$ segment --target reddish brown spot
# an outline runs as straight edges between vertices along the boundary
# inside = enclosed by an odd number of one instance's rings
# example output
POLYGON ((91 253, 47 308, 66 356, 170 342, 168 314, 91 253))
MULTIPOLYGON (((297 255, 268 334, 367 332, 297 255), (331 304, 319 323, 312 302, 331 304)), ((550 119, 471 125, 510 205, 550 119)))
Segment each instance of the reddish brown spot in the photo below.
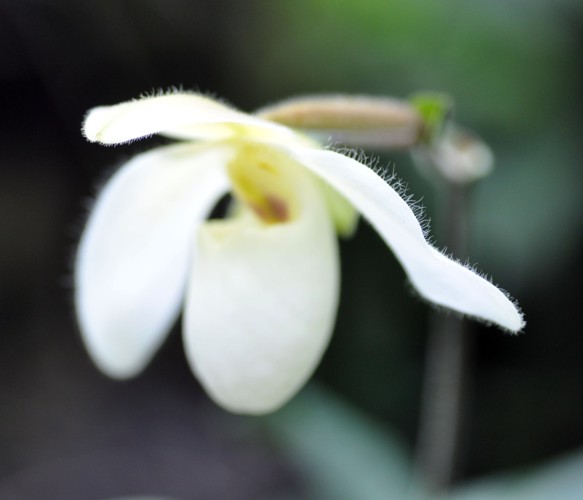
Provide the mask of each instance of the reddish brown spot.
POLYGON ((288 221, 289 217, 289 212, 287 204, 282 200, 272 195, 267 195, 266 200, 269 205, 270 210, 275 220, 282 222, 288 221))
POLYGON ((249 205, 254 212, 262 219, 267 222, 271 222, 271 218, 270 213, 266 208, 257 204, 251 203, 249 205))
POLYGON ((284 201, 277 197, 272 195, 266 195, 262 202, 263 203, 249 203, 248 205, 261 219, 267 223, 272 223, 285 222, 289 220, 290 216, 287 204, 284 201))

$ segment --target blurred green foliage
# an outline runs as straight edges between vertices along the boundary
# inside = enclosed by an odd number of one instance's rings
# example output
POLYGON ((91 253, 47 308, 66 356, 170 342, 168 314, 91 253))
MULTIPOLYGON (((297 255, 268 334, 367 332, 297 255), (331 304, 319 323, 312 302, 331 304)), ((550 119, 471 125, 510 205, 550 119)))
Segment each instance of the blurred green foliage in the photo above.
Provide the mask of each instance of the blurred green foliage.
MULTIPOLYGON (((362 222, 354 238, 342 243, 342 297, 335 335, 315 379, 345 402, 309 389, 266 423, 277 450, 265 446, 265 435, 255 429, 233 445, 240 421, 236 416, 217 429, 225 415, 207 407, 186 367, 176 334, 144 376, 129 386, 101 379, 84 355, 72 318, 69 292, 62 284, 81 223, 82 204, 103 172, 161 139, 125 148, 99 148, 85 143, 78 130, 84 112, 92 106, 123 101, 155 88, 178 85, 215 94, 248 111, 296 94, 342 92, 406 97, 418 91, 441 91, 453 97, 455 121, 476 131, 491 147, 497 160, 493 174, 475 187, 471 260, 514 296, 525 310, 528 325, 523 336, 513 338, 481 326, 474 326, 473 394, 465 479, 532 464, 583 445, 581 301, 583 185, 580 151, 582 95, 583 5, 579 0, 495 0, 476 2, 457 0, 293 0, 265 1, 108 0, 88 3, 71 0, 3 1, 0 6, 0 71, 2 122, 0 150, 4 255, 0 263, 3 306, 1 364, 6 373, 0 386, 6 415, 0 423, 0 475, 59 461, 54 459, 107 443, 129 448, 180 433, 172 442, 201 444, 198 482, 212 462, 216 476, 233 478, 230 498, 256 498, 243 491, 282 491, 293 482, 279 468, 267 469, 273 454, 298 465, 304 488, 316 498, 338 498, 341 493, 372 499, 407 474, 417 425, 428 307, 409 293, 403 272, 373 230, 362 222), (251 470, 276 478, 253 490, 253 474, 242 465, 263 445, 251 470), (168 410, 174 408, 189 421, 196 414, 198 435, 168 410), (152 400, 167 395, 163 405, 152 400), (118 429, 125 422, 122 439, 118 429)), ((576 456, 549 469, 533 468, 514 489, 505 476, 485 483, 486 499, 516 491, 528 498, 537 484, 561 484, 575 492, 580 459, 576 456)), ((433 218, 436 199, 432 186, 416 172, 407 154, 367 152, 405 181, 433 218)), ((462 498, 479 498, 478 489, 459 490, 462 498)), ((438 226, 431 231, 437 246, 443 246, 438 226)), ((148 485, 160 480, 153 466, 148 485)), ((180 490, 190 491, 188 473, 180 490)), ((216 491, 210 478, 205 491, 216 491)))

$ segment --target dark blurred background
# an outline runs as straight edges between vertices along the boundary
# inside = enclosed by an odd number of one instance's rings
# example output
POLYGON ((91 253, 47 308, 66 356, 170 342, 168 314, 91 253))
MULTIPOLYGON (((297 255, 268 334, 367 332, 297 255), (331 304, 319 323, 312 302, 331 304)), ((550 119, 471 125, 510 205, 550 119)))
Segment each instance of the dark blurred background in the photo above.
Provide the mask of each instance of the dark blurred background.
MULTIPOLYGON (((518 300, 529 321, 523 335, 512 337, 492 328, 472 324, 474 342, 469 430, 461 478, 468 481, 551 462, 558 457, 577 457, 583 447, 582 225, 581 110, 582 99, 583 5, 577 0, 491 0, 487 2, 399 0, 262 0, 107 0, 96 2, 65 0, 0 0, 0 499, 96 499, 145 494, 184 499, 392 498, 406 480, 416 434, 429 308, 410 294, 402 271, 375 233, 363 222, 354 238, 342 243, 343 290, 336 331, 330 347, 313 381, 294 401, 272 417, 250 418, 230 415, 210 403, 187 368, 178 327, 143 375, 127 383, 108 380, 94 369, 81 345, 72 309, 71 263, 89 202, 99 184, 121 161, 162 141, 155 138, 129 146, 106 148, 85 142, 79 131, 84 113, 93 106, 120 102, 153 90, 178 85, 216 95, 248 111, 289 96, 309 93, 342 92, 404 97, 423 89, 449 92, 456 100, 456 119, 477 131, 491 146, 497 158, 495 171, 474 190, 471 260, 518 300)), ((433 216, 435 202, 432 187, 417 174, 407 154, 376 154, 401 177, 433 216)))

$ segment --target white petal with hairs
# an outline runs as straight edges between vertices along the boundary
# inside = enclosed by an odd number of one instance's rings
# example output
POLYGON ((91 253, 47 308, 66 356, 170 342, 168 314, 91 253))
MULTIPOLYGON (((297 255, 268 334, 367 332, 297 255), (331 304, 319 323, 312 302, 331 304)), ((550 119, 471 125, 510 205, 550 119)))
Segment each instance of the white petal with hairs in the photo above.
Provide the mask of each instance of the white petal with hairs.
POLYGON ((502 291, 472 271, 441 254, 426 241, 419 223, 407 203, 381 178, 363 163, 323 148, 295 131, 253 115, 248 115, 206 97, 190 92, 149 97, 113 106, 96 108, 88 113, 83 130, 89 140, 106 144, 123 143, 157 133, 188 142, 161 147, 134 157, 115 174, 100 193, 83 234, 76 259, 76 308, 83 339, 92 358, 103 372, 118 379, 134 376, 146 366, 168 333, 184 305, 183 335, 188 361, 210 396, 226 410, 257 415, 275 410, 291 398, 314 372, 330 340, 338 303, 340 278, 335 228, 347 234, 353 230, 355 209, 371 223, 403 266, 413 286, 428 301, 515 332, 525 325, 519 310, 502 291), (229 191, 234 199, 234 207, 224 220, 206 220, 218 200, 229 191))

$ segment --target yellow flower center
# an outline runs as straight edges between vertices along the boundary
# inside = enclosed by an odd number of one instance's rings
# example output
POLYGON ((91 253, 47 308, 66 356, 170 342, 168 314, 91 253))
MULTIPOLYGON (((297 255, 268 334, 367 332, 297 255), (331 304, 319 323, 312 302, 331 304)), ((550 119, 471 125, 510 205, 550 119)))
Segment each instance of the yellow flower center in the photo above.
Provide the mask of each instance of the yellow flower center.
POLYGON ((233 193, 236 198, 250 208, 264 223, 271 224, 288 222, 296 217, 299 210, 293 188, 294 184, 291 170, 295 167, 290 160, 280 153, 265 146, 256 144, 245 144, 238 149, 237 155, 227 164, 227 170, 232 183, 233 193))

